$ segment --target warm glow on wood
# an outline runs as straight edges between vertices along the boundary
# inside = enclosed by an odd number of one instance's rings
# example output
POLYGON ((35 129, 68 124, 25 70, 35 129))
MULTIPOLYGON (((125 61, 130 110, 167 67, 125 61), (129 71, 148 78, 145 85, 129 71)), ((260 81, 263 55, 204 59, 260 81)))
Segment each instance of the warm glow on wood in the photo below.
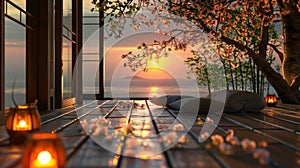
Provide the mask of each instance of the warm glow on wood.
POLYGON ((53 157, 52 159, 52 156, 50 152, 46 151, 42 151, 38 153, 37 158, 38 159, 34 160, 33 167, 36 168, 56 168, 58 167, 57 162, 53 157))

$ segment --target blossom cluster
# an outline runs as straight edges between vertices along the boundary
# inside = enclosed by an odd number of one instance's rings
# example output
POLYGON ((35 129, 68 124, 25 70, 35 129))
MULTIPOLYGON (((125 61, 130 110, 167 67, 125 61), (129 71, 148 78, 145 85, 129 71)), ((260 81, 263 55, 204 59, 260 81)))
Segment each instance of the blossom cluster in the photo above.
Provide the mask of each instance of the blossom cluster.
MULTIPOLYGON (((234 135, 234 131, 230 129, 226 134, 226 138, 222 138, 224 137, 218 134, 211 136, 211 141, 212 145, 217 147, 220 151, 226 155, 232 155, 234 154, 235 148, 233 147, 241 147, 244 152, 248 154, 252 154, 252 155, 254 159, 258 159, 259 163, 263 165, 266 165, 270 163, 270 154, 268 150, 266 149, 267 145, 267 142, 263 141, 258 145, 255 141, 248 139, 244 139, 241 141, 234 135)), ((202 134, 203 138, 209 136, 206 134, 202 134)))

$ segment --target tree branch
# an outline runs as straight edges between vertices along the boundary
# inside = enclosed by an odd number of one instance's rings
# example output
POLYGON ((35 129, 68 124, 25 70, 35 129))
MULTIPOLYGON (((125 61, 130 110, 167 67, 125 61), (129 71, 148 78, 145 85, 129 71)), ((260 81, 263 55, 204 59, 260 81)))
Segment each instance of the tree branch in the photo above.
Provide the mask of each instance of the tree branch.
POLYGON ((296 92, 299 92, 300 80, 300 75, 298 75, 298 77, 297 75, 293 81, 292 81, 291 85, 290 85, 292 90, 296 92))
POLYGON ((269 43, 268 45, 271 47, 272 47, 273 50, 277 53, 279 58, 282 64, 283 61, 284 55, 280 50, 279 52, 278 48, 274 45, 269 43))

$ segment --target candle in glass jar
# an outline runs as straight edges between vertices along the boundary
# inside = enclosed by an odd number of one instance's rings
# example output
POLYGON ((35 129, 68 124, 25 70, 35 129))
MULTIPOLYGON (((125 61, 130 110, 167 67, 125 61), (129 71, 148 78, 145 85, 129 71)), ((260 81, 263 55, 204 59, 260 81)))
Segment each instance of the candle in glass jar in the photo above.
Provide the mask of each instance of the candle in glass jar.
POLYGON ((33 168, 58 168, 58 165, 56 159, 52 158, 52 156, 50 152, 46 151, 42 151, 38 153, 37 157, 38 158, 33 161, 33 168))

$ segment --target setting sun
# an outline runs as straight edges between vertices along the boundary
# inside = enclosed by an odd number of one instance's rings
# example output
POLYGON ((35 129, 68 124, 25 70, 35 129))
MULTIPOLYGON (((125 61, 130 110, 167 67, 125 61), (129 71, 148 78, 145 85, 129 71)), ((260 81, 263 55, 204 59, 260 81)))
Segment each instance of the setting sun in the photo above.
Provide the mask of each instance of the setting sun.
POLYGON ((156 87, 151 87, 151 88, 150 92, 154 93, 158 91, 158 88, 156 87))
POLYGON ((155 60, 150 60, 149 63, 150 66, 153 67, 158 67, 159 66, 157 61, 155 60))
POLYGON ((137 76, 142 78, 151 79, 173 79, 173 77, 167 72, 163 69, 157 67, 151 66, 151 67, 146 70, 148 71, 141 71, 137 73, 137 76))

